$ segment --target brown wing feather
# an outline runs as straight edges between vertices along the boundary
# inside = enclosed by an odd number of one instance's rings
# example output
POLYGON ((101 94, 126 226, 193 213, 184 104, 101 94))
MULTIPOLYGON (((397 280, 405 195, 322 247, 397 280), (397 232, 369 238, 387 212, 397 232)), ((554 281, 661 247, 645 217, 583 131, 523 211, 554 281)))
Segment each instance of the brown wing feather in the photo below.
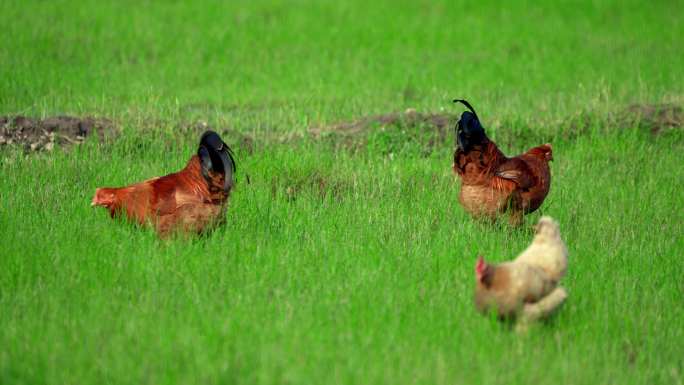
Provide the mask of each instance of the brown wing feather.
POLYGON ((527 190, 535 185, 536 181, 527 163, 519 157, 508 159, 508 160, 500 165, 495 172, 495 176, 501 178, 515 182, 518 188, 523 190, 527 190))

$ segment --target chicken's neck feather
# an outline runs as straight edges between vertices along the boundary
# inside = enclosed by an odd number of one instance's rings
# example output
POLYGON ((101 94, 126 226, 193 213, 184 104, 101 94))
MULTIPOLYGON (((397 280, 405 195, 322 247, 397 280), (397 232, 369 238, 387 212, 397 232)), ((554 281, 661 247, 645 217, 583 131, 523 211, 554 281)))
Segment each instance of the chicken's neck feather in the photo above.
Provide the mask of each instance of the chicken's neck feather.
POLYGON ((209 175, 209 179, 206 179, 202 173, 201 168, 201 161, 197 155, 193 155, 188 162, 185 168, 178 173, 185 183, 193 187, 196 193, 208 197, 213 201, 220 200, 224 200, 228 194, 223 191, 223 187, 224 175, 210 171, 209 175))

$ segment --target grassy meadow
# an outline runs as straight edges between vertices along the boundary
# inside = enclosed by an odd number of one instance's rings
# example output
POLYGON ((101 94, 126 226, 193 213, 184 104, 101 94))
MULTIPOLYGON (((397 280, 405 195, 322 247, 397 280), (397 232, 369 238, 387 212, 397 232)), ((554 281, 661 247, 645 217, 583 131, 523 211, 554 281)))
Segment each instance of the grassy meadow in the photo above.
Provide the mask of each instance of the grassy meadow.
POLYGON ((17 146, 0 146, 0 384, 598 384, 684 384, 684 193, 684 130, 679 126, 654 133, 637 119, 620 119, 631 105, 684 105, 684 30, 680 2, 561 2, 557 4, 388 1, 364 2, 265 1, 205 2, 4 1, 0 6, 0 116, 90 116, 112 120, 117 132, 109 139, 32 154, 17 146), (307 134, 312 129, 413 108, 420 113, 458 114, 463 110, 450 102, 459 96, 473 103, 487 131, 505 153, 513 154, 545 142, 553 142, 552 189, 544 204, 520 229, 473 221, 457 203, 459 185, 451 170, 453 137, 439 137, 428 124, 369 124, 363 132, 341 138, 331 129, 319 137, 307 134), (196 151, 201 121, 223 134, 237 152, 238 178, 225 226, 201 237, 160 241, 152 231, 110 219, 105 210, 89 207, 95 187, 122 185, 179 170, 196 151), (476 314, 472 301, 476 255, 498 262, 515 257, 531 240, 534 224, 542 213, 558 219, 571 256, 564 284, 571 297, 554 318, 520 336, 495 320, 476 314))

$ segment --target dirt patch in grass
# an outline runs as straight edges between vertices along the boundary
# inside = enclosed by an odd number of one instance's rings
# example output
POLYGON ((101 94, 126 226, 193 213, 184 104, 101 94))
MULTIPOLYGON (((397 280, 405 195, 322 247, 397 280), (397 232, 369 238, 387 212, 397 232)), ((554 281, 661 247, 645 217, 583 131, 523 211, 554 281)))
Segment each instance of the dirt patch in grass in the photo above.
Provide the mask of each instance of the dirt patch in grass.
MULTIPOLYGON (((366 150, 390 155, 400 153, 421 156, 427 156, 438 148, 453 148, 455 141, 454 128, 459 118, 458 114, 444 113, 418 112, 413 108, 406 111, 372 115, 325 125, 313 125, 304 132, 262 132, 255 137, 226 128, 220 128, 216 131, 227 136, 227 142, 242 148, 251 154, 257 144, 268 145, 275 143, 296 143, 306 139, 330 144, 336 149, 355 152, 366 150)), ((607 131, 634 126, 646 129, 655 134, 684 126, 684 113, 683 108, 672 104, 634 104, 616 112, 601 115, 592 113, 588 113, 555 122, 556 128, 542 130, 538 127, 522 126, 517 122, 502 123, 507 129, 498 131, 498 138, 501 143, 542 143, 555 138, 570 139, 586 134, 591 131, 591 127, 600 127, 607 131)), ((208 128, 205 122, 189 124, 196 133, 208 128)))
POLYGON ((647 129, 654 135, 660 134, 667 130, 676 128, 680 128, 684 126, 684 111, 681 106, 670 104, 633 104, 626 108, 622 113, 619 120, 627 124, 636 125, 641 128, 647 129))
POLYGON ((417 152, 421 154, 429 154, 437 147, 453 144, 453 136, 451 132, 458 120, 458 115, 445 113, 424 113, 418 112, 414 109, 408 109, 404 112, 390 113, 365 117, 355 120, 337 123, 326 126, 315 126, 307 130, 312 139, 328 141, 339 147, 350 149, 368 148, 386 153, 394 153, 408 151, 417 152))
POLYGON ((284 197, 288 202, 293 202, 297 200, 300 195, 305 195, 317 197, 322 200, 329 198, 335 201, 341 201, 346 196, 350 194, 353 188, 351 182, 338 177, 326 174, 317 170, 301 173, 288 173, 272 176, 270 183, 271 195, 274 199, 280 196, 284 197))
POLYGON ((432 128, 444 137, 458 120, 458 115, 453 114, 423 113, 418 112, 414 109, 408 109, 402 113, 390 113, 370 116, 351 121, 338 123, 327 126, 310 128, 309 133, 316 138, 329 133, 335 133, 345 135, 350 135, 359 134, 375 127, 389 126, 393 126, 415 127, 421 125, 425 125, 432 128))
MULTIPOLYGON (((426 156, 439 148, 453 148, 455 141, 454 128, 459 118, 458 114, 419 112, 412 108, 405 111, 370 116, 323 126, 313 126, 308 131, 310 137, 317 140, 330 142, 336 147, 354 151, 365 149, 390 155, 399 153, 426 156)), ((501 144, 525 143, 529 144, 542 143, 558 139, 568 140, 590 133, 595 127, 606 133, 625 128, 636 127, 647 130, 655 136, 684 127, 684 108, 674 104, 633 104, 612 113, 600 114, 588 112, 581 115, 558 120, 549 126, 541 127, 530 126, 514 121, 501 123, 505 129, 498 129, 497 141, 501 144)))
POLYGON ((179 126, 180 131, 185 133, 191 136, 190 141, 193 138, 199 138, 202 133, 208 130, 212 130, 218 133, 227 144, 233 149, 240 149, 240 152, 245 152, 251 155, 255 149, 255 140, 251 135, 244 134, 230 128, 226 127, 215 128, 211 126, 205 121, 199 121, 191 123, 184 123, 179 126))
POLYGON ((658 135, 674 129, 678 129, 684 127, 684 109, 680 106, 673 104, 632 104, 620 110, 603 115, 587 113, 571 118, 566 121, 561 123, 561 136, 566 139, 575 137, 589 132, 592 126, 597 127, 601 127, 607 130, 611 130, 635 127, 649 131, 652 135, 658 135))
POLYGON ((458 119, 458 114, 422 113, 410 108, 403 112, 396 112, 374 115, 327 125, 317 125, 309 127, 305 132, 260 132, 256 137, 224 126, 214 127, 204 121, 183 123, 178 126, 178 132, 192 136, 197 135, 210 128, 219 133, 224 139, 230 145, 252 154, 258 145, 266 146, 275 143, 285 144, 289 143, 294 144, 306 139, 330 144, 337 149, 356 151, 364 149, 368 149, 389 154, 407 151, 423 154, 429 154, 437 147, 454 145, 454 137, 452 131, 458 119))
MULTIPOLYGON (((330 144, 335 148, 351 151, 369 150, 390 155, 400 153, 427 156, 438 148, 453 147, 455 138, 453 131, 459 116, 451 113, 418 112, 414 108, 404 111, 373 115, 326 125, 313 125, 304 132, 260 132, 257 137, 223 126, 213 128, 205 121, 178 123, 176 132, 181 134, 175 140, 191 140, 185 136, 197 137, 206 130, 213 129, 221 135, 228 144, 251 155, 260 144, 265 146, 275 143, 293 143, 308 139, 330 144)), ((44 119, 38 119, 21 116, 2 116, 0 120, 0 146, 17 144, 29 151, 51 151, 56 145, 67 146, 81 143, 88 137, 96 133, 100 141, 117 136, 114 124, 108 119, 88 117, 57 116, 44 119)), ((548 135, 569 139, 586 134, 592 127, 602 127, 607 130, 625 127, 640 127, 656 135, 684 127, 684 108, 673 104, 633 104, 621 110, 600 116, 588 113, 555 122, 556 129, 547 130, 548 135)), ((536 127, 518 127, 514 124, 507 130, 500 130, 498 139, 503 143, 517 141, 542 142, 550 138, 540 138, 536 127)))
POLYGON ((86 138, 96 133, 100 140, 114 133, 114 126, 110 120, 88 117, 82 118, 63 116, 50 117, 42 120, 22 116, 8 117, 0 117, 0 146, 9 145, 19 145, 28 151, 51 151, 56 145, 68 146, 82 143, 86 138))

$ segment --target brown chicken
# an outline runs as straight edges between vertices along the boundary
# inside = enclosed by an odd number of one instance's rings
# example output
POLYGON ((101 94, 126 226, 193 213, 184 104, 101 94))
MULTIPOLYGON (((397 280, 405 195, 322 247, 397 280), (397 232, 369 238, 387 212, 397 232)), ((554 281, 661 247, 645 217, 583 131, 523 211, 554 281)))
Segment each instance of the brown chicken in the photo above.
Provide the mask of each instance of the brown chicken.
POLYGON ((530 246, 513 261, 497 264, 486 263, 480 255, 477 261, 475 269, 476 284, 475 293, 475 305, 479 311, 485 313, 493 311, 502 319, 522 319, 526 321, 532 321, 548 315, 562 304, 567 295, 564 289, 558 286, 559 281, 564 275, 567 269, 567 249, 561 238, 558 223, 549 217, 542 217, 538 223, 535 236, 530 246))
POLYGON ((142 225, 149 224, 153 225, 160 236, 164 237, 174 232, 199 233, 224 221, 230 193, 234 186, 234 176, 236 166, 231 149, 222 141, 219 135, 212 131, 207 131, 201 136, 197 154, 191 157, 185 168, 178 172, 119 188, 97 188, 91 205, 107 207, 111 216, 124 215, 133 221, 142 225))
POLYGON ((456 126, 457 146, 454 156, 453 170, 461 178, 460 202, 467 212, 477 218, 488 218, 493 219, 505 212, 510 212, 510 224, 517 225, 522 224, 523 214, 530 213, 538 209, 549 192, 551 179, 548 161, 553 160, 551 144, 546 144, 533 148, 519 156, 508 158, 499 150, 495 143, 487 137, 475 111, 467 101, 458 99, 453 101, 463 103, 470 111, 464 111, 456 126))

